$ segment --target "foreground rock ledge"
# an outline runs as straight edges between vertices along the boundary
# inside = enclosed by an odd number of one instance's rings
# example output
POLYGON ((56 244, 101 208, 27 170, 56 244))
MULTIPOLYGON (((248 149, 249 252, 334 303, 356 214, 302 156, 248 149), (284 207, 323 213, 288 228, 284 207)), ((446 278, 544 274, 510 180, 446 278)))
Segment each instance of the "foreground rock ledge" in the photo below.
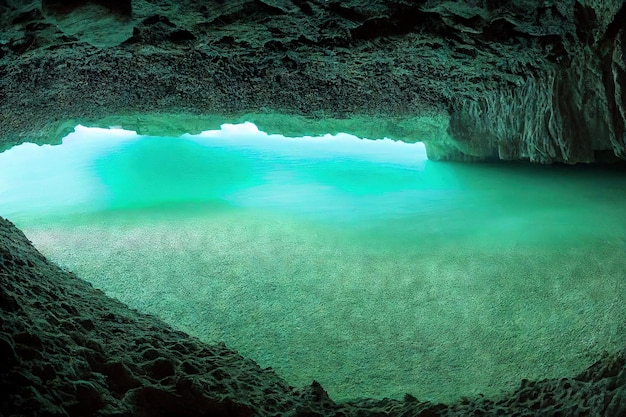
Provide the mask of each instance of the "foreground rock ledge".
POLYGON ((527 160, 544 163, 558 162, 575 163, 626 159, 626 6, 622 0, 508 0, 460 1, 438 0, 231 0, 225 1, 155 0, 0 0, 0 150, 24 141, 55 142, 67 131, 58 127, 71 120, 99 121, 111 115, 123 117, 147 114, 188 114, 223 117, 225 122, 249 113, 303 116, 312 120, 369 118, 388 120, 391 125, 416 117, 449 117, 449 125, 442 135, 424 138, 419 130, 400 132, 395 139, 414 141, 424 140, 431 160, 527 160))
POLYGON ((299 389, 290 386, 270 369, 262 369, 254 362, 221 344, 209 345, 172 328, 157 318, 130 309, 79 278, 47 261, 14 225, 0 217, 0 395, 0 416, 308 416, 453 416, 483 415, 496 416, 626 416, 626 351, 605 356, 581 374, 574 377, 537 381, 521 381, 520 389, 498 398, 464 398, 451 405, 422 402, 407 393, 403 400, 381 399, 362 399, 341 403, 334 402, 317 382, 299 389))

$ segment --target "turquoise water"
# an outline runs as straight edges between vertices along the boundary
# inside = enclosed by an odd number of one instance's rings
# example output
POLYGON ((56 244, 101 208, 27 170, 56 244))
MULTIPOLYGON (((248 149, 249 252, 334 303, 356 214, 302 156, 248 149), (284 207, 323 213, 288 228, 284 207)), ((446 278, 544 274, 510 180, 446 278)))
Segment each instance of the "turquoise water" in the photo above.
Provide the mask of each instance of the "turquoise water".
POLYGON ((626 176, 624 172, 580 167, 545 167, 520 164, 448 164, 426 161, 423 146, 383 141, 364 141, 344 135, 297 139, 265 135, 249 124, 182 138, 138 137, 124 131, 79 129, 59 146, 22 145, 0 155, 0 214, 15 222, 45 255, 133 307, 160 316, 177 327, 210 342, 222 341, 265 366, 270 366, 297 387, 318 379, 335 399, 369 396, 401 397, 407 391, 420 398, 447 402, 462 395, 491 394, 517 386, 519 379, 570 376, 592 364, 603 352, 624 346, 626 253, 626 176))

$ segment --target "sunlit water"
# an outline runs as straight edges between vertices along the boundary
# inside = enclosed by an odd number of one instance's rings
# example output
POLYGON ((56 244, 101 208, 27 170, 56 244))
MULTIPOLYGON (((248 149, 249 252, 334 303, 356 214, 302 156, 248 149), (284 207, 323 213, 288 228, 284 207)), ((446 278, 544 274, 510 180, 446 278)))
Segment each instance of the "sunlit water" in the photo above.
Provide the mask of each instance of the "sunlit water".
POLYGON ((15 222, 46 256, 135 308, 160 316, 175 326, 208 341, 223 341, 266 367, 270 366, 297 387, 318 379, 335 399, 369 396, 401 397, 406 391, 420 398, 448 402, 463 395, 490 394, 516 387, 521 379, 572 376, 598 359, 602 353, 624 347, 626 276, 626 178, 623 172, 575 167, 542 167, 517 164, 445 164, 426 161, 421 145, 359 140, 347 136, 295 139, 264 135, 248 124, 181 138, 137 137, 126 132, 79 129, 59 146, 22 145, 0 155, 0 214, 15 222))

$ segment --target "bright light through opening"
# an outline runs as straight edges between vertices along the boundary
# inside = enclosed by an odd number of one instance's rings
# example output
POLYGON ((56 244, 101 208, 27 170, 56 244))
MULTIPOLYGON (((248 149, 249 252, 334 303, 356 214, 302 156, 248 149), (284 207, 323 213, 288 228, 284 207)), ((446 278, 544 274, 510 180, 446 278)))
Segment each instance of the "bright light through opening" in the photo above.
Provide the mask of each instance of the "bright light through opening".
POLYGON ((325 176, 324 171, 341 171, 345 174, 353 168, 360 177, 367 173, 364 164, 384 164, 391 170, 422 170, 426 161, 423 143, 411 144, 389 140, 364 140, 345 133, 315 137, 290 138, 263 133, 251 122, 240 124, 224 124, 220 130, 205 131, 197 135, 186 134, 178 138, 148 137, 118 128, 105 129, 77 126, 74 132, 64 138, 62 146, 23 144, 0 154, 0 191, 4 197, 0 205, 0 213, 17 219, 31 216, 78 212, 85 212, 173 203, 218 201, 239 206, 288 206, 295 210, 310 198, 326 199, 329 207, 331 198, 341 202, 347 190, 337 191, 325 176), (313 170, 311 175, 301 174, 307 166, 313 170))

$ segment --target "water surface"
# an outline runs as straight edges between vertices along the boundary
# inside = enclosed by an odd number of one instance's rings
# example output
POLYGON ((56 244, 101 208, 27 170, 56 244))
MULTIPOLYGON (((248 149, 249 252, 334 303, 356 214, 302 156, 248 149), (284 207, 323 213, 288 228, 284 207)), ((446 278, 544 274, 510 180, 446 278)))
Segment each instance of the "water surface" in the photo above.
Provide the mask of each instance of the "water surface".
POLYGON ((89 136, 81 127, 60 146, 22 145, 0 155, 0 214, 15 222, 46 256, 135 308, 161 316, 170 323, 209 342, 222 341, 265 366, 270 366, 297 387, 318 379, 334 399, 373 396, 401 397, 407 391, 421 399, 452 401, 462 395, 491 394, 518 386, 520 379, 571 376, 593 363, 605 350, 614 351, 624 346, 626 251, 626 179, 623 172, 581 167, 544 167, 521 164, 449 164, 426 161, 422 147, 387 141, 361 141, 347 136, 297 139, 267 136, 249 124, 182 138, 138 137, 122 131, 97 131, 89 136))

